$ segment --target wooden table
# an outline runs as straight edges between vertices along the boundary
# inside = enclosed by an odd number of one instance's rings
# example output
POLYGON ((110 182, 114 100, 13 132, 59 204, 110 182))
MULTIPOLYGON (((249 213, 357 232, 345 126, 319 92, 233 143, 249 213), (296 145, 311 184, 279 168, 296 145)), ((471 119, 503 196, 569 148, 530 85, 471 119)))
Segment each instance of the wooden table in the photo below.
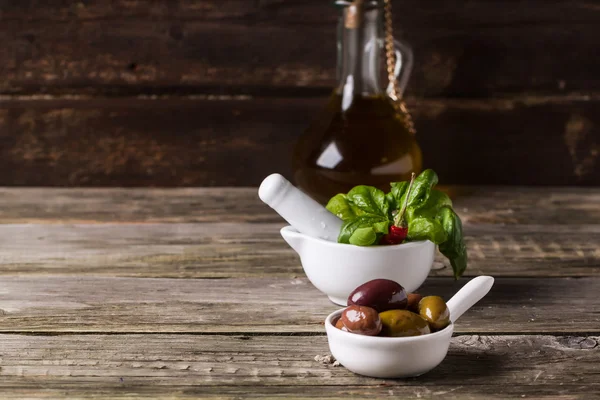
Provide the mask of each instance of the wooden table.
MULTIPOLYGON (((0 189, 0 330, 0 397, 5 398, 51 398, 76 397, 135 398, 149 396, 164 398, 324 398, 373 397, 468 399, 513 398, 600 398, 600 189, 463 188, 454 205, 464 222, 471 261, 466 275, 490 274, 497 278, 492 293, 460 320, 447 357, 437 369, 415 380, 380 380, 357 376, 340 367, 315 361, 315 356, 329 354, 322 319, 336 308, 306 280, 297 257, 278 235, 283 220, 257 200, 256 189, 0 189)), ((439 293, 447 298, 469 279, 453 281, 441 257, 421 293, 439 293)))

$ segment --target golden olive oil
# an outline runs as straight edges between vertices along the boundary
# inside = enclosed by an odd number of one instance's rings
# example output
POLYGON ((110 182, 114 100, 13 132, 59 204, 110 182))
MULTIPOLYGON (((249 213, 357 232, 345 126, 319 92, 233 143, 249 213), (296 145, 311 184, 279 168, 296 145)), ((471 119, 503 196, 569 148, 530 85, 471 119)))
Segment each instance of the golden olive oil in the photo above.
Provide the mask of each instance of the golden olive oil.
POLYGON ((412 172, 420 172, 422 165, 421 151, 414 137, 407 127, 404 116, 391 99, 384 95, 367 96, 355 95, 349 100, 344 100, 342 95, 335 93, 321 114, 298 141, 293 158, 294 177, 297 185, 321 203, 325 203, 337 193, 345 193, 357 185, 366 185, 375 186, 387 192, 390 182, 409 180, 412 172))

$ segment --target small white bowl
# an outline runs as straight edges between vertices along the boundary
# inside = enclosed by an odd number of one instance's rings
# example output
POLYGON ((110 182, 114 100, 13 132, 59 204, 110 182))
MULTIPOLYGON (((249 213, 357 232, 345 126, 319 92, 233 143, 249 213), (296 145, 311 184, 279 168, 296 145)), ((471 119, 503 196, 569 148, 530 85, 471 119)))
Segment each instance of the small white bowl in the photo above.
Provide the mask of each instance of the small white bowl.
POLYGON ((305 235, 290 226, 281 229, 281 234, 288 244, 299 254, 304 271, 313 285, 328 296, 331 301, 339 305, 346 306, 347 299, 351 292, 364 283, 374 279, 388 279, 401 283, 408 292, 413 292, 421 286, 427 277, 433 264, 435 253, 435 244, 429 241, 411 242, 399 245, 363 247, 329 241, 305 235))
POLYGON ((442 330, 431 334, 411 337, 388 337, 366 336, 347 332, 336 328, 333 324, 340 316, 343 310, 338 310, 329 315, 324 322, 331 354, 347 369, 357 374, 379 378, 402 378, 419 376, 431 370, 440 364, 447 354, 454 327, 452 323, 442 330))
POLYGON ((336 328, 334 324, 344 310, 335 311, 326 318, 325 324, 330 350, 334 357, 349 370, 358 374, 381 378, 395 378, 419 376, 431 370, 441 363, 447 354, 455 323, 461 316, 488 293, 493 286, 494 278, 490 276, 478 276, 467 282, 447 303, 451 324, 439 332, 411 337, 388 337, 366 336, 346 332, 336 328))

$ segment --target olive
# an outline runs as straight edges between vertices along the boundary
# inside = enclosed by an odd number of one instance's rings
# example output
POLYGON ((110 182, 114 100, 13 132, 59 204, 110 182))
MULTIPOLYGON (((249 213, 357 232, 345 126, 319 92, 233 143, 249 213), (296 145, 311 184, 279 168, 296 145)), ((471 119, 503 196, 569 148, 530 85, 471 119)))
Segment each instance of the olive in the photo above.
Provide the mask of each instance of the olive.
POLYGON ((344 331, 348 331, 347 329, 341 320, 341 318, 339 318, 336 323, 335 326, 337 328, 344 331))
POLYGON ((379 315, 375 309, 364 306, 353 305, 348 307, 342 312, 340 320, 347 330, 352 333, 370 336, 376 336, 381 330, 382 326, 379 315))
POLYGON ((407 298, 408 302, 407 306, 407 310, 411 311, 415 313, 419 313, 418 305, 421 300, 423 296, 417 293, 408 293, 407 298))
POLYGON ((440 330, 446 327, 450 322, 450 315, 446 304, 442 298, 438 296, 426 296, 419 303, 419 315, 427 321, 433 330, 440 330))
POLYGON ((347 301, 348 305, 357 305, 370 307, 380 312, 395 309, 405 309, 407 305, 407 294, 403 287, 395 281, 384 279, 376 279, 365 283, 356 288, 350 295, 347 301))
POLYGON ((423 318, 416 314, 407 310, 389 310, 379 314, 383 326, 381 336, 400 337, 417 336, 427 334, 431 332, 428 323, 423 318))

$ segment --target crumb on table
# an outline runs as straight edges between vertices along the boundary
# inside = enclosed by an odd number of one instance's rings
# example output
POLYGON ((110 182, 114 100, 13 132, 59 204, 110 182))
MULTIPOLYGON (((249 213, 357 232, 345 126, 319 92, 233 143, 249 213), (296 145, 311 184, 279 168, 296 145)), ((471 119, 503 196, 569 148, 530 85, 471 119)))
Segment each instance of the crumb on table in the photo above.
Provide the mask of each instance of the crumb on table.
POLYGON ((340 365, 339 361, 337 361, 333 355, 327 354, 329 355, 316 355, 314 358, 315 361, 318 362, 325 364, 330 364, 335 367, 340 365))

